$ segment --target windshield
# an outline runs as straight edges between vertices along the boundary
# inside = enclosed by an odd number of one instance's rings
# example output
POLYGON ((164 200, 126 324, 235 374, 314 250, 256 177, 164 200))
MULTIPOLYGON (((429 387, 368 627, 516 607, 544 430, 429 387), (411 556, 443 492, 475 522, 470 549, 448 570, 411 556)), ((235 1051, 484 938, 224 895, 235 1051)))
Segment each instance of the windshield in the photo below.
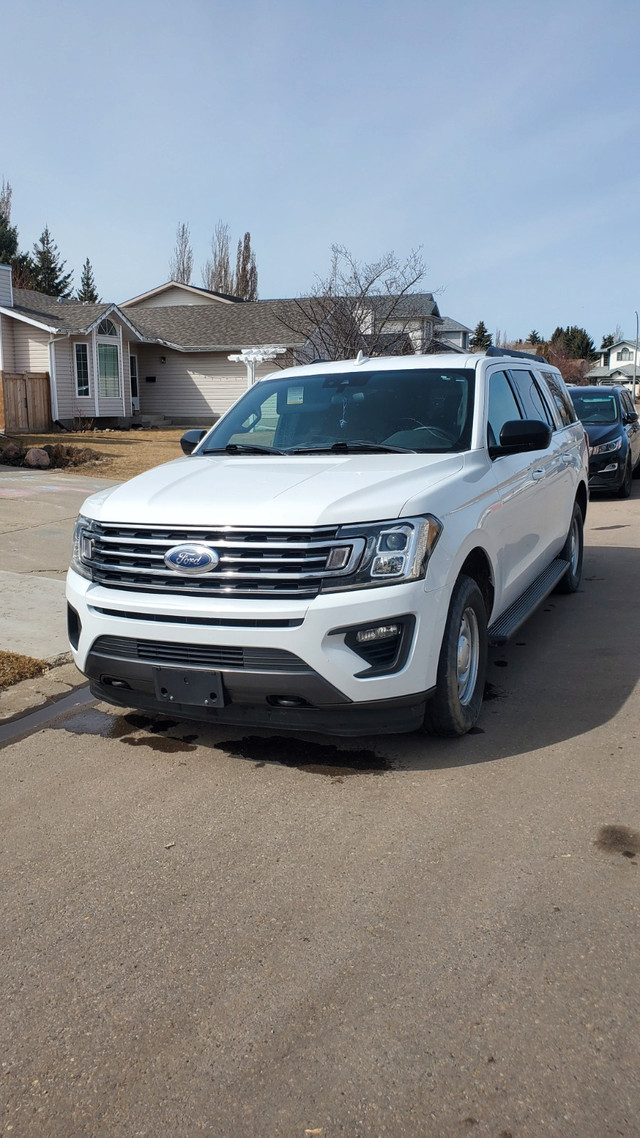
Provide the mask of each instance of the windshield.
POLYGON ((613 393, 584 393, 572 392, 572 399, 577 415, 583 423, 596 424, 609 424, 617 422, 619 418, 617 399, 613 393))
POLYGON ((359 451, 411 451, 423 453, 453 452, 469 448, 471 435, 474 375, 472 370, 442 369, 433 368, 303 375, 298 377, 284 376, 256 383, 238 402, 208 436, 199 453, 213 453, 228 449, 229 453, 299 453, 359 451))

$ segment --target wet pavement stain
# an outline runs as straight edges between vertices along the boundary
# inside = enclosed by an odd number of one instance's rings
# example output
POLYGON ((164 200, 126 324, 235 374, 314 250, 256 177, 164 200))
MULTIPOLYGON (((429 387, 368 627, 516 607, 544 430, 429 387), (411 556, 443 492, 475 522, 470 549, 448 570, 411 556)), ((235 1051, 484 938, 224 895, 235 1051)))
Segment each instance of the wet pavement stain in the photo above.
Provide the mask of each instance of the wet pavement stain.
POLYGON ((370 774, 379 775, 394 769, 394 763, 370 750, 346 750, 333 745, 319 744, 298 739, 281 737, 265 738, 251 736, 238 740, 220 742, 217 747, 229 755, 254 760, 256 769, 271 763, 297 769, 306 773, 325 775, 336 781, 343 781, 344 777, 359 774, 370 774))
POLYGON ((145 746, 156 752, 165 753, 192 752, 196 750, 196 746, 183 740, 167 736, 162 737, 156 736, 151 737, 135 737, 137 738, 124 737, 120 740, 125 744, 138 747, 145 746))
POLYGON ((158 752, 170 753, 192 751, 196 749, 192 744, 198 739, 198 734, 189 734, 176 738, 162 734, 177 725, 177 721, 169 719, 157 719, 132 713, 114 719, 109 730, 109 738, 120 739, 123 743, 133 746, 147 746, 158 752), (130 737, 141 731, 146 731, 148 735, 141 737, 130 737))
POLYGON ((624 528, 628 528, 628 524, 614 524, 606 526, 594 527, 595 531, 599 531, 614 530, 624 528))
POLYGON ((635 858, 640 852, 640 833, 625 826, 617 825, 603 825, 598 832, 598 836, 594 843, 597 848, 606 853, 614 854, 619 853, 623 856, 630 859, 635 858))

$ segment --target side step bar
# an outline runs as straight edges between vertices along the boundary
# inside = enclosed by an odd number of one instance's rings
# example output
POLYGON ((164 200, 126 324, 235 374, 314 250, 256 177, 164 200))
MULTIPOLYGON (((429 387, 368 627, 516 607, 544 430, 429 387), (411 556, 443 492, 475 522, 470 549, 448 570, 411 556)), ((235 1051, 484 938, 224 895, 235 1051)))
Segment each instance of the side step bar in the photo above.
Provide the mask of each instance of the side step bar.
POLYGON ((541 603, 545 600, 565 574, 569 566, 569 562, 561 558, 556 558, 532 583, 510 607, 488 628, 489 643, 496 646, 506 643, 541 603))

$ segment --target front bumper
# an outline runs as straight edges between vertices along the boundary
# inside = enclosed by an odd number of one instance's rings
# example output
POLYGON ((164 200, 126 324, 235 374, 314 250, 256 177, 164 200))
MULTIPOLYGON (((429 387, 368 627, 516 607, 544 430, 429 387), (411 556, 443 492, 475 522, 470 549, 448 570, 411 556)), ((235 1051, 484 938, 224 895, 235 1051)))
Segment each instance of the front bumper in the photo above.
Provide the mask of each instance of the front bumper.
POLYGON ((377 589, 322 595, 309 602, 248 601, 160 597, 107 590, 69 572, 67 586, 72 647, 77 665, 88 677, 94 695, 117 705, 204 721, 353 735, 413 730, 420 726, 428 698, 435 686, 439 652, 447 611, 446 590, 426 590, 424 581, 377 589), (398 668, 368 675, 364 659, 345 643, 345 629, 401 618, 410 620, 411 636, 398 668))
POLYGON ((590 460, 589 467, 589 490, 617 491, 624 483, 626 456, 612 458, 612 456, 605 456, 590 460))

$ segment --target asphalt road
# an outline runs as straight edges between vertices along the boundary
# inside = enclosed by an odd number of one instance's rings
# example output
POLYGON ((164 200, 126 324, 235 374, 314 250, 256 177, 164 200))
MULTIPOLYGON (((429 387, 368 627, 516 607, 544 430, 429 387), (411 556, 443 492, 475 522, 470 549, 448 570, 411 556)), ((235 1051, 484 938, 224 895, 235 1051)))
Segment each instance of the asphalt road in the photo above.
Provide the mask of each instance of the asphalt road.
POLYGON ((98 705, 76 711, 0 751, 2 783, 0 981, 4 1136, 127 1138, 210 1134, 222 1138, 433 1136, 600 1138, 640 1135, 639 980, 640 807, 638 737, 640 485, 629 502, 592 501, 583 589, 573 597, 552 596, 507 648, 493 654, 489 676, 492 686, 476 732, 459 741, 434 741, 415 735, 332 743, 157 721, 98 705))

